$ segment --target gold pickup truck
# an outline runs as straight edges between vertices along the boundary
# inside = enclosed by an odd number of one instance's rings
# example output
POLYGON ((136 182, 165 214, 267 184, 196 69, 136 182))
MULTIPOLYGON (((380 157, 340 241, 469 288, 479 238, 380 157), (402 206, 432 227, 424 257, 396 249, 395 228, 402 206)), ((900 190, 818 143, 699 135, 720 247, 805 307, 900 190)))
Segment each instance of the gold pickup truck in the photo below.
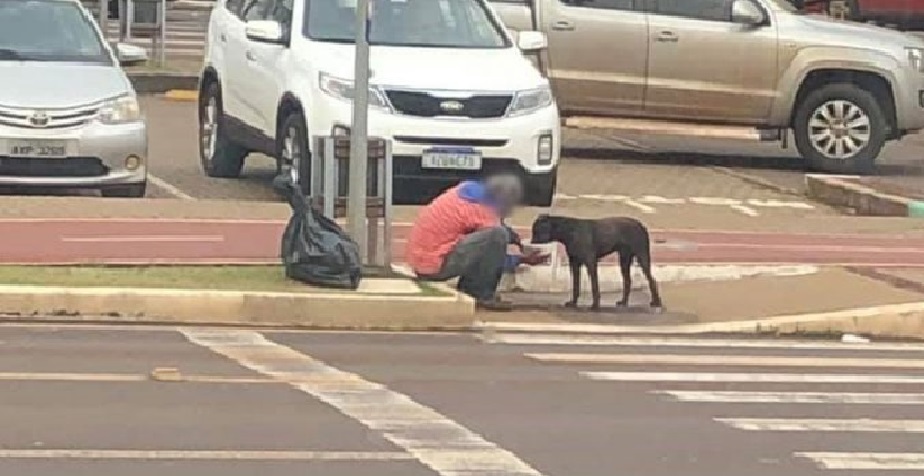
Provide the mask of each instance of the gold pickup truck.
POLYGON ((565 124, 623 125, 633 121, 662 125, 675 131, 694 130, 706 126, 746 128, 763 140, 788 140, 790 130, 800 153, 812 168, 839 173, 868 173, 874 169, 876 159, 885 142, 924 128, 924 40, 900 32, 800 13, 788 0, 494 0, 491 4, 512 31, 543 33, 547 40, 537 55, 537 64, 550 79, 565 124))

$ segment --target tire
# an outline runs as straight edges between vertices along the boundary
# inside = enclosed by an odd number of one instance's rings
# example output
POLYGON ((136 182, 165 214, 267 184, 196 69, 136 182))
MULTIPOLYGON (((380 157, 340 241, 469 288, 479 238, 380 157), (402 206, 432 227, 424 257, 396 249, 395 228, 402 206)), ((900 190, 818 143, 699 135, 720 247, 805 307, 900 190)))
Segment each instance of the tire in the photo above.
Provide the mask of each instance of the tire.
POLYGON ((867 174, 873 171, 877 157, 891 132, 891 127, 882 106, 873 94, 852 83, 834 83, 819 88, 807 94, 798 107, 793 125, 796 147, 811 169, 843 174, 867 174), (849 127, 851 123, 858 126, 849 127))
POLYGON ((248 151, 240 145, 233 142, 227 134, 219 84, 211 81, 205 88, 199 99, 199 140, 200 162, 205 173, 210 177, 223 178, 238 178, 241 173, 248 151))
POLYGON ((140 182, 142 183, 108 187, 101 189, 101 196, 109 198, 144 198, 146 191, 146 182, 140 182))
POLYGON ((542 207, 551 207, 557 186, 557 168, 550 173, 544 174, 527 175, 526 180, 526 204, 529 206, 542 207))
POLYGON ((297 184, 300 191, 306 195, 310 195, 311 171, 311 154, 308 141, 308 133, 304 115, 300 112, 293 112, 288 115, 282 123, 277 134, 276 149, 277 168, 280 174, 289 174, 288 182, 297 184))

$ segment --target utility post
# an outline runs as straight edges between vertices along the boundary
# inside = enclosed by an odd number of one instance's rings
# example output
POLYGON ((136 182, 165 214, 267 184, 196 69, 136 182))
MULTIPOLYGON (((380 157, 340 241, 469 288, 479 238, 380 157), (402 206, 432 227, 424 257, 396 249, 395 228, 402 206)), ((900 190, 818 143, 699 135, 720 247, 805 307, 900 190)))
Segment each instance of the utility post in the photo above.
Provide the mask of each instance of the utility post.
POLYGON ((369 50, 368 33, 370 22, 370 0, 358 0, 356 10, 356 30, 354 78, 354 92, 350 141, 348 220, 349 235, 358 243, 363 263, 368 261, 366 206, 367 194, 368 136, 367 132, 369 77, 369 50))

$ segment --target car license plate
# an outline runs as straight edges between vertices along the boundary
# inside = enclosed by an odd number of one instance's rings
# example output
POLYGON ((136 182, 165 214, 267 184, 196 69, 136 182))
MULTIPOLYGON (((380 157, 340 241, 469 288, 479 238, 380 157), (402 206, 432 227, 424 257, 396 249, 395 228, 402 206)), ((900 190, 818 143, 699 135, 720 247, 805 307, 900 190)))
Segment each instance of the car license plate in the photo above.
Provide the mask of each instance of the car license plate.
POLYGON ((481 153, 473 149, 467 148, 432 148, 424 151, 422 155, 422 168, 446 169, 467 170, 480 170, 482 166, 482 158, 481 153))
POLYGON ((67 142, 62 140, 7 140, 8 146, 7 155, 11 157, 26 158, 64 158, 68 156, 68 151, 67 142))

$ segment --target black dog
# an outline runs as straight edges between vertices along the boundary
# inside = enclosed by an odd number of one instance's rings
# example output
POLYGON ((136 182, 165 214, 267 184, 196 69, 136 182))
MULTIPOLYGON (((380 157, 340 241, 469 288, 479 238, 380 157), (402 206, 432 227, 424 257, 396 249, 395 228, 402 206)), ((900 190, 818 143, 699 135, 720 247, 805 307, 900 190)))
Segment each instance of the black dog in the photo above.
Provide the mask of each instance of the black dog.
POLYGON ((651 295, 651 306, 657 308, 662 306, 656 282, 652 276, 651 269, 650 239, 647 228, 636 219, 623 217, 594 220, 550 216, 543 214, 537 218, 532 227, 532 242, 538 244, 553 242, 561 242, 565 247, 568 255, 572 278, 572 299, 564 305, 576 308, 580 289, 580 272, 582 266, 586 266, 591 281, 593 298, 592 310, 600 309, 600 293, 598 279, 598 264, 601 259, 613 253, 619 253, 623 287, 622 298, 616 306, 627 306, 631 285, 631 264, 636 258, 648 281, 651 295))

